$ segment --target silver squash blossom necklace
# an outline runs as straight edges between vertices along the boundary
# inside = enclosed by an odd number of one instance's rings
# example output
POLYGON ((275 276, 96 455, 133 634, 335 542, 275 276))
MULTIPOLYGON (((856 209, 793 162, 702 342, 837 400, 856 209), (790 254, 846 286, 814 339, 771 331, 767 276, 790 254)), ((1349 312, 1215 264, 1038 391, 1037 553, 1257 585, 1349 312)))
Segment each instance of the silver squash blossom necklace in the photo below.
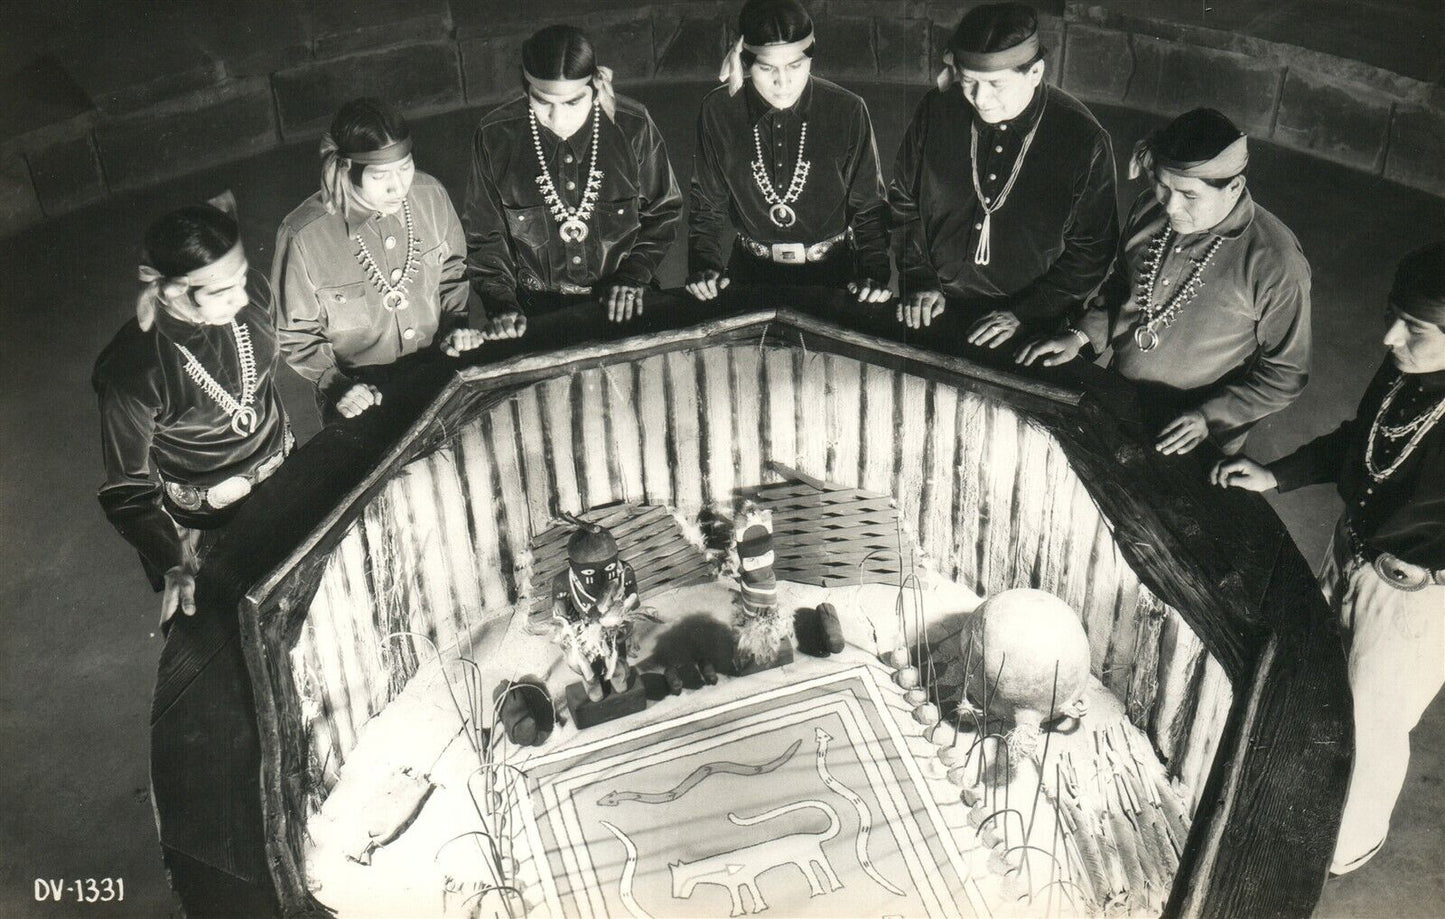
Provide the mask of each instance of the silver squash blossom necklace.
POLYGON ((240 397, 236 397, 227 392, 187 347, 177 342, 173 342, 186 361, 185 371, 202 390, 228 414, 232 430, 239 436, 247 437, 256 431, 258 416, 253 406, 258 375, 249 330, 245 325, 232 320, 230 325, 235 340, 242 380, 240 397))
POLYGON ((1366 470, 1375 483, 1383 481, 1395 472, 1445 413, 1445 396, 1435 405, 1403 425, 1390 426, 1383 423, 1387 413, 1404 384, 1406 378, 1403 374, 1394 383, 1382 401, 1369 433, 1365 455, 1366 470), (1382 469, 1375 461, 1376 437, 1381 436, 1388 440, 1397 441, 1408 436, 1410 438, 1400 450, 1394 461, 1382 469))
POLYGON ((1217 236, 1211 241, 1203 257, 1195 261, 1195 266, 1188 277, 1165 302, 1156 307, 1153 302, 1155 289, 1165 256, 1175 235, 1173 229, 1166 224, 1151 243, 1136 291, 1136 297, 1141 313, 1141 320, 1133 332, 1134 342, 1141 352, 1147 353, 1155 349, 1160 342, 1160 330, 1170 325, 1204 285, 1202 274, 1224 240, 1217 236))
POLYGON ((397 269, 393 280, 389 280, 382 271, 359 232, 353 235, 353 240, 359 248, 355 256, 372 282, 382 294, 382 305, 389 311, 404 309, 409 305, 405 289, 419 268, 419 241, 415 233, 412 212, 408 201, 403 198, 402 207, 407 238, 405 260, 402 269, 397 269))
POLYGON ((540 137, 538 121, 534 111, 528 109, 530 128, 539 167, 539 173, 536 178, 545 203, 550 210, 555 221, 560 225, 559 232, 564 241, 574 243, 584 241, 590 232, 587 223, 591 216, 599 196, 603 173, 597 166, 601 114, 599 100, 594 99, 592 116, 593 125, 588 176, 580 204, 575 209, 564 204, 549 173, 540 137))
POLYGON ((791 205, 797 201, 806 183, 811 163, 803 159, 807 133, 807 121, 802 121, 799 144, 792 175, 786 192, 779 196, 767 172, 758 127, 754 124, 753 131, 756 157, 751 164, 755 183, 770 207, 768 213, 770 221, 780 228, 791 227, 797 220, 796 214, 791 205))

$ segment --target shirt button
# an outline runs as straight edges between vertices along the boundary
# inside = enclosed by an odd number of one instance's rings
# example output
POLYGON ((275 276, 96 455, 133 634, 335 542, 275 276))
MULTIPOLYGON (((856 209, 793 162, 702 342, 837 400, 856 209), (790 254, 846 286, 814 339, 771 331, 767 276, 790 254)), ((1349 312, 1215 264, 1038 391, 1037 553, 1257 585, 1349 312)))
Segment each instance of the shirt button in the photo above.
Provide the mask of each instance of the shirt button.
POLYGON ((404 270, 400 268, 394 268, 391 273, 391 279, 393 283, 400 281, 404 270))
POLYGON ((1008 127, 1005 123, 1004 125, 1000 125, 1000 131, 1007 131, 1008 127))
POLYGON ((625 212, 625 208, 618 208, 617 210, 617 214, 622 216, 625 212))
POLYGON ((395 248, 397 241, 394 236, 387 236, 384 241, 384 245, 386 249, 390 250, 395 248))
POLYGON ((978 223, 974 224, 974 229, 976 230, 980 230, 982 229, 982 225, 981 223, 978 223))
POLYGON ((569 154, 563 157, 564 163, 570 164, 574 162, 574 157, 569 154))
POLYGON ((994 148, 996 153, 1001 153, 1003 152, 1003 148, 1000 144, 994 148))
POLYGON ((575 265, 581 263, 581 259, 580 256, 572 256, 570 262, 575 265))
POLYGON ((575 182, 570 180, 566 182, 566 188, 569 190, 575 190, 576 186, 575 182))
POLYGON ((1168 286, 1170 283, 1170 279, 1166 278, 1162 279, 1162 281, 1163 286, 1168 286))
POLYGON ((1178 253, 1182 252, 1182 246, 1175 246, 1174 249, 1174 253, 1178 253))
POLYGON ((991 197, 985 196, 983 200, 985 204, 990 204, 991 202, 991 197))
POLYGON ((414 328, 407 328, 402 331, 402 336, 405 340, 410 341, 416 337, 416 333, 414 328))
POLYGON ((990 180, 995 180, 997 179, 997 175, 991 172, 988 176, 989 181, 990 180))

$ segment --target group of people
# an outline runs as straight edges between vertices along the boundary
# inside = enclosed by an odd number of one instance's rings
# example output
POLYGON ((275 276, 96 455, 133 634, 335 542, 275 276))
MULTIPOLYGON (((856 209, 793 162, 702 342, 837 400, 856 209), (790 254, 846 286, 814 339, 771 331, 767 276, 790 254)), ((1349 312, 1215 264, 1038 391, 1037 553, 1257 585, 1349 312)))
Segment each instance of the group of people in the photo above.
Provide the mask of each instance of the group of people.
MULTIPOLYGON (((1156 449, 1178 455, 1211 438, 1229 457, 1210 472, 1216 485, 1261 490, 1335 480, 1348 503, 1321 581, 1347 633, 1359 744, 1336 870, 1352 870, 1379 847, 1404 776, 1409 731, 1445 680, 1445 349, 1445 246, 1434 244, 1404 260, 1390 297, 1389 358, 1365 395, 1356 420, 1267 467, 1239 455, 1250 428, 1300 395, 1310 364, 1310 268, 1293 233, 1249 194, 1247 137, 1219 111, 1194 109, 1136 143, 1128 170, 1150 181, 1120 227, 1111 139, 1084 104, 1047 82, 1036 12, 1021 3, 986 3, 967 12, 944 46, 941 71, 914 113, 885 184, 867 106, 859 96, 810 72, 819 35, 799 0, 745 0, 717 87, 702 101, 689 199, 686 291, 703 302, 731 284, 836 287, 864 306, 896 300, 897 321, 918 329, 953 311, 973 346, 1015 348, 1018 363, 1051 365, 1108 355, 1112 369, 1137 383, 1159 415, 1156 449)), ((183 208, 161 218, 146 232, 136 312, 96 363, 106 478, 98 496, 111 522, 137 549, 162 602, 162 621, 194 610, 194 581, 207 538, 284 459, 293 442, 273 380, 281 358, 315 386, 324 417, 354 417, 380 402, 388 366, 429 347, 456 357, 493 339, 522 336, 537 293, 593 297, 614 323, 638 317, 682 221, 682 199, 663 138, 644 106, 613 91, 612 76, 583 31, 560 24, 536 32, 522 46, 521 96, 486 113, 476 130, 461 214, 443 185, 417 168, 407 122, 382 101, 358 98, 338 111, 322 144, 321 188, 281 222, 268 286, 255 282, 227 202, 183 208)))

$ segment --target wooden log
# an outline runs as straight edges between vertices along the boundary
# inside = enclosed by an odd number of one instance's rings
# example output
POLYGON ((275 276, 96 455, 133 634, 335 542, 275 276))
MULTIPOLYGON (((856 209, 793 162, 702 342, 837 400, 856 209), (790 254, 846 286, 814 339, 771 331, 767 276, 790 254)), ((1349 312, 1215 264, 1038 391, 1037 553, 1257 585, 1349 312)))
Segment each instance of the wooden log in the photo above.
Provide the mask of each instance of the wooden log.
POLYGON ((895 435, 897 427, 894 392, 896 374, 888 368, 865 363, 864 367, 859 439, 860 456, 859 481, 861 488, 880 494, 891 494, 895 483, 895 435))
MULTIPOLYGON (((450 482, 443 482, 448 492, 438 496, 445 503, 456 501, 455 507, 469 507, 472 539, 467 541, 454 534, 444 537, 451 545, 453 540, 469 551, 450 555, 451 567, 459 572, 469 565, 478 583, 477 594, 461 601, 459 605, 468 611, 462 633, 471 638, 476 626, 487 617, 486 610, 505 610, 511 593, 503 572, 512 566, 503 560, 502 547, 506 542, 499 521, 504 514, 499 477, 495 475, 492 455, 480 425, 472 424, 463 429, 458 445, 468 484, 466 504, 462 504, 460 486, 452 494, 450 482)), ((447 545, 436 546, 437 554, 447 552, 447 545)))
POLYGON ((705 348, 698 352, 702 363, 705 383, 704 422, 707 447, 706 464, 707 500, 713 504, 727 505, 731 503, 736 485, 737 450, 734 438, 734 410, 728 351, 720 348, 705 348))
MULTIPOLYGON (((428 549, 422 553, 421 579, 426 599, 438 624, 439 646, 460 648, 472 638, 471 622, 480 620, 486 605, 506 606, 508 594, 500 554, 502 542, 497 530, 497 508, 489 507, 491 521, 482 521, 481 532, 486 532, 491 545, 489 550, 473 537, 475 523, 469 517, 477 511, 463 482, 464 444, 471 443, 471 449, 487 453, 478 423, 466 425, 457 443, 428 457, 433 488, 428 491, 414 490, 410 496, 414 520, 423 520, 428 509, 435 524, 428 549), (481 560, 484 556, 497 559, 490 567, 481 560)), ((489 462, 484 487, 489 494, 496 495, 489 462)))
POLYGON ((981 458, 983 498, 981 512, 981 538, 986 548, 984 583, 989 596, 1019 585, 1016 576, 1015 534, 1014 530, 1019 439, 1019 419, 1010 407, 990 402, 986 411, 989 424, 986 454, 981 458))
POLYGON ((1061 538, 1066 541, 1066 568, 1069 574, 1059 595, 1078 613, 1087 632, 1090 626, 1088 620, 1088 593, 1091 585, 1092 571, 1091 563, 1097 546, 1096 537, 1104 523, 1083 483, 1071 475, 1066 499, 1069 509, 1067 525, 1060 527, 1061 538))
POLYGON ((928 395, 929 383, 920 377, 909 374, 898 374, 896 386, 894 456, 892 462, 895 476, 887 491, 895 496, 899 510, 899 516, 908 531, 916 536, 922 531, 922 506, 925 482, 931 472, 928 445, 933 422, 928 395))
POLYGON ((930 381, 928 385, 929 424, 925 462, 927 470, 921 501, 920 541, 923 548, 948 571, 952 566, 954 524, 953 520, 955 476, 954 463, 958 451, 956 433, 958 395, 956 389, 930 381))
POLYGON ((1232 689, 1222 667, 1212 655, 1205 656, 1195 717, 1191 725, 1188 742, 1179 759, 1176 772, 1188 791, 1186 802, 1192 815, 1198 808, 1210 770, 1214 765, 1224 728, 1233 700, 1232 689))
POLYGON ((544 440, 544 425, 537 388, 529 387, 520 391, 515 397, 516 429, 519 435, 531 532, 538 533, 544 531, 556 514, 554 473, 544 440))
POLYGON ((504 527, 503 536, 510 568, 507 572, 508 601, 514 604, 530 585, 526 582, 530 576, 530 553, 528 549, 533 533, 527 493, 518 453, 519 446, 514 417, 514 403, 506 402, 483 414, 480 419, 483 438, 488 453, 492 458, 497 491, 501 501, 504 527))
POLYGON ((861 389, 862 368, 858 361, 830 354, 826 358, 826 375, 828 396, 826 410, 828 437, 830 448, 826 479, 853 488, 860 487, 859 468, 861 389))
POLYGON ((952 569, 950 576, 969 587, 981 596, 987 596, 983 515, 986 509, 983 484, 986 479, 983 456, 990 430, 984 401, 973 394, 961 394, 957 400, 956 433, 956 452, 952 462, 955 475, 954 501, 952 515, 955 530, 952 569))
POLYGON ((766 350, 763 355, 764 375, 767 393, 767 416, 764 422, 768 430, 766 459, 781 461, 790 466, 798 465, 797 386, 793 376, 793 349, 774 347, 766 350))
POLYGON ((620 476, 616 445, 607 432, 606 392, 601 368, 592 368, 573 376, 572 428, 574 432, 573 453, 579 477, 585 483, 586 507, 610 503, 621 498, 623 489, 614 484, 620 476))
POLYGON ((761 412, 763 395, 759 385, 760 357, 756 346, 741 345, 729 349, 733 401, 734 435, 738 464, 735 473, 736 487, 755 486, 765 481, 764 461, 766 457, 763 451, 761 412))
POLYGON ((827 422, 827 394, 826 357, 819 352, 803 350, 794 354, 795 376, 799 380, 796 414, 798 465, 802 472, 825 479, 828 473, 829 433, 827 422))
POLYGON ((678 351, 666 354, 667 388, 669 395, 669 454, 672 458, 673 469, 674 497, 670 503, 694 515, 702 503, 701 458, 699 440, 700 431, 695 359, 690 352, 678 351))
POLYGON ((565 376, 545 381, 537 385, 542 411, 543 439, 548 448, 547 455, 555 493, 555 507, 558 512, 578 513, 590 504, 579 486, 577 460, 574 454, 576 443, 573 433, 573 397, 572 376, 565 376))
POLYGON ((1175 610, 1169 607, 1161 630, 1160 647, 1160 683, 1150 735, 1165 762, 1173 764, 1187 742, 1189 729, 1198 701, 1198 688, 1205 652, 1203 644, 1175 610))
POLYGON ((642 450, 644 489, 647 502, 653 504, 671 504, 674 499, 672 472, 668 450, 668 437, 667 406, 664 381, 665 369, 665 357, 653 356, 645 359, 637 365, 637 376, 634 395, 642 436, 642 450))
POLYGON ((619 498, 632 502, 642 502, 645 497, 643 474, 642 438, 638 411, 634 396, 634 367, 628 363, 602 367, 603 377, 607 395, 607 412, 616 453, 621 486, 619 498))
POLYGON ((1042 572, 1039 566, 1041 546, 1047 535, 1047 513, 1053 497, 1049 492, 1048 460, 1053 446, 1030 422, 1022 420, 1017 425, 1017 464, 1013 470, 1014 482, 1010 523, 1013 534, 1013 561, 1010 582, 1021 587, 1041 587, 1042 572))

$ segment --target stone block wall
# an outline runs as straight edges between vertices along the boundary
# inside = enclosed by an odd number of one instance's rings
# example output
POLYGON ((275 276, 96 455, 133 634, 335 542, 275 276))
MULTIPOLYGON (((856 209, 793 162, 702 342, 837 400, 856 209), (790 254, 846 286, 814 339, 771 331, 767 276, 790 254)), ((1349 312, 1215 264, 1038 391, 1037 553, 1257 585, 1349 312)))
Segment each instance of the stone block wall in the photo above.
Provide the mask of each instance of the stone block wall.
MULTIPOLYGON (((193 21, 170 24, 159 41, 151 29, 142 53, 132 32, 91 28, 60 43, 45 63, 65 92, 50 91, 65 104, 17 105, 0 118, 0 237, 108 197, 321 133, 338 105, 359 94, 382 95, 414 116, 501 101, 518 90, 519 41, 541 24, 565 20, 586 28, 620 82, 711 80, 733 35, 737 0, 588 0, 370 0, 361 16, 356 5, 289 0, 248 0, 247 4, 190 4, 193 21)), ((1083 99, 1169 115, 1200 104, 1221 108, 1254 136, 1445 197, 1445 94, 1438 86, 1356 61, 1260 38, 1140 15, 1138 4, 1039 2, 1050 79, 1083 99)), ((927 84, 938 70, 941 44, 972 0, 805 0, 819 25, 818 70, 842 82, 927 84)), ((6 84, 0 94, 22 93, 26 86, 6 84)))

